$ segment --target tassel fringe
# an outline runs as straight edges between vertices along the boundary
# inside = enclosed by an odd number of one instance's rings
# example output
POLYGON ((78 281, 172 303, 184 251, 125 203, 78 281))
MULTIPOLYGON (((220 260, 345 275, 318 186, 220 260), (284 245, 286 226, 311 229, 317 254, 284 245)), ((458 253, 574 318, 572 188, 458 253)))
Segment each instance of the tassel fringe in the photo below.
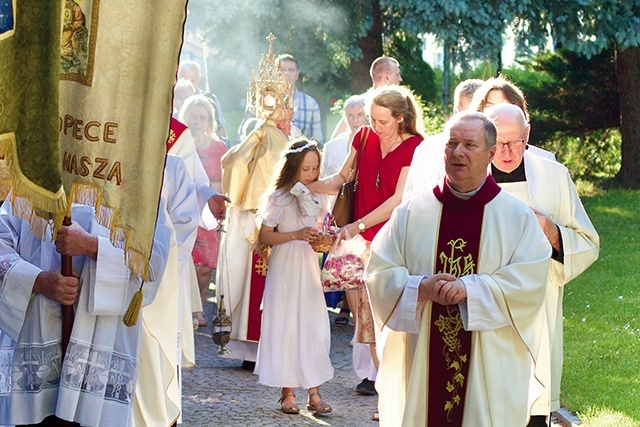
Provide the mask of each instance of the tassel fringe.
POLYGON ((10 197, 14 215, 28 222, 31 230, 34 235, 44 241, 47 235, 47 230, 50 225, 55 224, 54 216, 59 214, 63 217, 68 207, 64 190, 62 186, 54 193, 35 184, 22 173, 18 160, 14 133, 0 134, 0 176, 3 180, 3 192, 7 192, 9 186, 12 191, 8 194, 2 195, 10 197))
POLYGON ((126 312, 123 317, 123 322, 126 326, 131 327, 136 325, 139 318, 144 295, 144 291, 141 287, 134 295, 131 300, 128 308, 126 312))
POLYGON ((76 203, 94 206, 96 210, 96 222, 110 230, 110 241, 114 247, 124 250, 125 262, 133 273, 141 277, 143 281, 148 281, 153 279, 149 277, 149 262, 148 258, 138 251, 130 247, 131 235, 131 230, 126 228, 117 226, 118 210, 102 204, 102 192, 100 188, 85 184, 79 183, 73 183, 71 189, 70 200, 70 204, 76 203))

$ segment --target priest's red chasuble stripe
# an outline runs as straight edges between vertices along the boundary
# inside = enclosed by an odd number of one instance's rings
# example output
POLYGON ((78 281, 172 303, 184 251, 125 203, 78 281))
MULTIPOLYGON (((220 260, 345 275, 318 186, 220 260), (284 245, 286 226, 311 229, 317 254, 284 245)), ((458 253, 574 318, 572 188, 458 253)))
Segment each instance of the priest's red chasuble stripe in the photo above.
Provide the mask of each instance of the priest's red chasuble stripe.
MULTIPOLYGON (((431 313, 429 340, 429 381, 427 401, 428 408, 427 427, 446 426, 462 426, 471 348, 471 332, 464 330, 458 305, 444 306, 434 302, 431 313)), ((481 190, 468 200, 457 199, 445 185, 434 188, 434 194, 443 204, 438 235, 435 268, 436 273, 448 273, 458 277, 476 273, 478 263, 484 210, 484 206, 498 194, 500 189, 492 178, 488 177, 481 190)))
POLYGON ((253 251, 252 262, 249 307, 249 314, 247 330, 247 341, 259 341, 261 329, 261 311, 260 307, 262 302, 265 288, 267 268, 267 260, 262 257, 257 251, 253 251))

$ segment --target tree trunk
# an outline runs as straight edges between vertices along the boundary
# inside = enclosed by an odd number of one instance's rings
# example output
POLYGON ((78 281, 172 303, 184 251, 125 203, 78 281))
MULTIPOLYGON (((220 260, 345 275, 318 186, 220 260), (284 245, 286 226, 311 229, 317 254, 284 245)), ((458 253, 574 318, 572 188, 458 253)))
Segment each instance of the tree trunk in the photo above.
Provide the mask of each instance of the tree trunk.
POLYGON ((622 145, 621 150, 622 156, 621 167, 619 174, 623 187, 631 189, 640 189, 640 98, 637 94, 640 94, 640 47, 631 47, 623 50, 616 49, 616 62, 618 89, 620 104, 620 126, 622 138, 622 145))
POLYGON ((365 37, 358 40, 358 46, 362 49, 363 56, 361 60, 351 62, 350 67, 350 72, 351 76, 350 87, 352 93, 357 94, 365 92, 372 84, 369 72, 372 62, 383 54, 382 43, 382 22, 381 15, 380 0, 371 0, 371 11, 373 19, 372 25, 365 37))
POLYGON ((448 110, 450 105, 450 71, 451 65, 449 44, 445 41, 443 44, 443 65, 442 88, 442 104, 445 110, 448 110))

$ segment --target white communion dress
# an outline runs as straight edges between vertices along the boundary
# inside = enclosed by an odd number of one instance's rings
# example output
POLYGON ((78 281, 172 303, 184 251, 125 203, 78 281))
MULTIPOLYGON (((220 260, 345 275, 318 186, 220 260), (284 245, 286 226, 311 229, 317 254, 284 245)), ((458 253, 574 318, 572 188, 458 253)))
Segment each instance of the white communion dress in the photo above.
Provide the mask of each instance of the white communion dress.
MULTIPOLYGON (((330 325, 321 282, 318 255, 306 241, 293 240, 285 243, 273 246, 269 259, 263 303, 261 336, 258 349, 258 358, 255 370, 259 377, 258 383, 266 386, 311 388, 320 385, 333 377, 334 372, 330 358, 330 325)), ((277 227, 277 232, 290 232, 306 227, 315 227, 318 219, 314 216, 304 216, 296 200, 288 191, 279 189, 274 191, 262 205, 258 213, 266 226, 277 227)), ((322 196, 322 205, 326 207, 326 197, 322 196)), ((324 215, 326 210, 322 209, 319 215, 324 215)))

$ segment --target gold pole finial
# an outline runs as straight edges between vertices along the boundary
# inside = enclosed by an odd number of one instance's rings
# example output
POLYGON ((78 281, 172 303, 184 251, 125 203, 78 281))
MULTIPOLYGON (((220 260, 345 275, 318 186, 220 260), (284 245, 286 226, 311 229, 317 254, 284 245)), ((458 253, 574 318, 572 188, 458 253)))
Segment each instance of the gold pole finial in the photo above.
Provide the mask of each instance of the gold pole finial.
POLYGON ((273 49, 272 47, 273 43, 276 39, 276 38, 271 31, 268 36, 266 38, 269 42, 269 54, 268 52, 269 59, 272 59, 273 57, 273 49))

